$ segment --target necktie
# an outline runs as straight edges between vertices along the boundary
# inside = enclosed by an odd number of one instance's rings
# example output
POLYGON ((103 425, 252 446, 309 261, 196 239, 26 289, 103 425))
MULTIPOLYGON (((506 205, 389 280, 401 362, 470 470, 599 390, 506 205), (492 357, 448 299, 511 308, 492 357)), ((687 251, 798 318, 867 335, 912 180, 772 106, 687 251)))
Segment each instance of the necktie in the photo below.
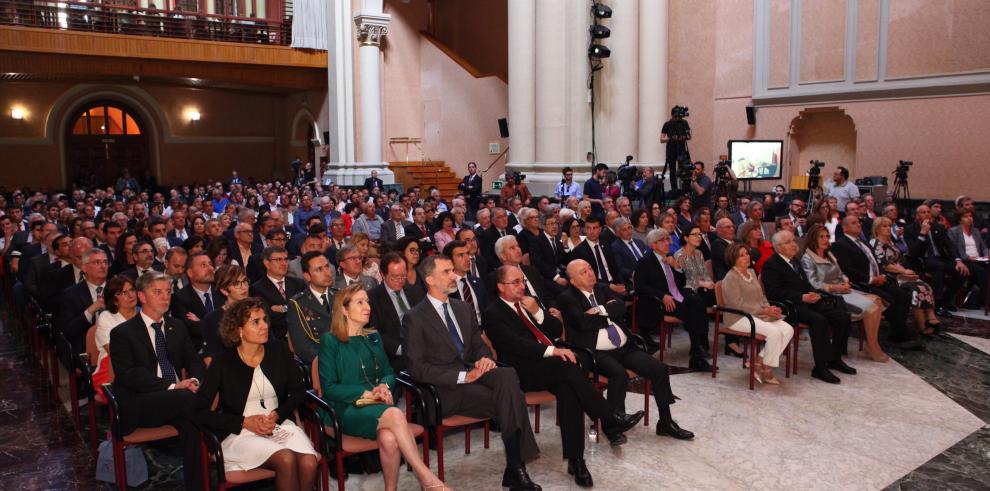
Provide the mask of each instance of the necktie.
POLYGON ((633 254, 634 258, 638 261, 642 256, 638 248, 633 241, 626 242, 633 254))
POLYGON ((606 281, 611 282, 611 278, 608 272, 606 264, 601 250, 600 243, 595 245, 595 250, 596 262, 598 263, 599 275, 599 279, 606 281))
POLYGON ((420 229, 422 233, 423 237, 425 237, 427 236, 427 232, 425 226, 421 225, 420 224, 420 229))
POLYGON ((321 303, 328 313, 329 312, 331 311, 331 308, 329 303, 327 294, 325 293, 321 295, 321 303))
POLYGON ((162 329, 163 321, 150 323, 155 333, 155 349, 159 367, 161 371, 162 378, 166 383, 173 384, 177 382, 176 373, 168 357, 166 341, 162 329))
POLYGON ((464 345, 459 333, 458 332, 448 309, 448 303, 442 303, 446 325, 459 356, 463 359, 464 351, 464 345))
MULTIPOLYGON (((618 330, 614 323, 613 324, 609 318, 606 330, 607 336, 609 340, 614 346, 619 347, 621 344, 621 338, 619 334, 618 330)), ((593 308, 594 307, 599 307, 594 295, 593 293, 589 295, 589 300, 593 308)))
POLYGON ((176 293, 180 289, 177 278, 173 278, 172 283, 172 294, 176 293))
POLYGON ((214 309, 214 305, 211 296, 209 292, 208 292, 204 294, 204 303, 207 314, 208 313, 212 312, 214 309))
POLYGON ((405 315, 409 309, 408 305, 403 298, 400 291, 395 291, 394 294, 397 300, 399 306, 400 312, 400 317, 405 315))
POLYGON ((85 279, 85 275, 84 271, 80 270, 79 272, 78 279, 77 283, 82 283, 85 279))
POLYGON ((395 223, 397 222, 394 222, 394 226, 396 238, 397 240, 403 238, 404 236, 404 230, 401 224, 401 222, 395 223))
POLYGON ((872 278, 880 275, 879 267, 872 253, 868 247, 861 241, 857 241, 857 244, 863 252, 867 257, 869 261, 870 265, 870 277, 872 278))
POLYGON ((548 237, 547 239, 549 242, 552 250, 556 255, 556 247, 553 239, 552 239, 548 237))
POLYGON ((504 238, 505 234, 504 230, 498 230, 499 236, 504 238))
POLYGON ((677 287, 675 279, 672 271, 669 266, 666 262, 661 261, 661 265, 665 275, 669 293, 674 299, 675 301, 679 302, 683 302, 683 297, 681 293, 677 287))
POLYGON ((462 300, 467 303, 472 307, 474 311, 475 307, 473 296, 467 279, 466 277, 461 279, 463 291, 462 300))
POLYGON ((471 274, 476 277, 480 277, 476 262, 476 258, 472 256, 471 261, 471 274))
POLYGON ((278 290, 283 299, 286 299, 286 292, 284 286, 284 280, 280 280, 277 282, 278 288, 278 290))
POLYGON ((516 301, 515 306, 516 311, 523 323, 540 343, 546 346, 553 346, 552 341, 541 331, 536 327, 522 309, 520 303, 516 301))
POLYGON ((802 279, 806 279, 805 273, 796 258, 792 258, 789 263, 794 270, 802 279))
POLYGON ((933 236, 929 231, 928 238, 929 248, 930 254, 934 257, 939 257, 940 255, 938 250, 936 246, 935 245, 933 236))

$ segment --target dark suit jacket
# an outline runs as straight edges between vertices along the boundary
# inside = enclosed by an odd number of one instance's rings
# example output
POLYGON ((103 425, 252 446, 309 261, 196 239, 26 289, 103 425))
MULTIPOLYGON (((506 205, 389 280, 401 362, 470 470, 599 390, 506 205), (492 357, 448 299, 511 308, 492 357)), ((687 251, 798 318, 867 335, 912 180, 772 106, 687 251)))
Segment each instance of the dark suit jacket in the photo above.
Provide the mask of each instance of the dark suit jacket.
POLYGON ((477 360, 483 357, 492 358, 492 354, 482 339, 481 330, 475 317, 470 311, 470 307, 459 300, 448 299, 450 309, 459 327, 464 347, 463 359, 458 353, 445 323, 427 297, 411 309, 402 320, 403 352, 408 370, 416 380, 436 385, 443 393, 444 398, 457 396, 456 388, 459 372, 469 370, 477 360))
MULTIPOLYGON (((402 342, 402 322, 390 297, 386 286, 383 282, 368 292, 371 309, 371 316, 369 325, 377 330, 382 338, 385 351, 394 369, 400 371, 405 369, 405 359, 396 354, 402 342)), ((423 299, 425 294, 419 286, 406 283, 402 290, 410 309, 419 304, 423 299)))
MULTIPOLYGON (((660 321, 663 310, 662 300, 664 296, 670 294, 665 273, 655 253, 651 250, 649 254, 645 255, 637 264, 634 274, 634 289, 639 296, 637 312, 638 322, 643 326, 656 326, 660 321)), ((677 288, 684 295, 686 278, 683 273, 671 268, 677 288)))
POLYGON ((608 318, 623 330, 628 339, 631 335, 624 325, 626 309, 624 300, 604 285, 599 283, 594 286, 593 291, 597 303, 604 306, 609 315, 607 318, 601 315, 585 313, 592 307, 584 293, 572 286, 567 288, 565 292, 559 297, 560 309, 564 317, 567 341, 582 347, 595 350, 599 331, 608 327, 608 318))
MULTIPOLYGON (((910 256, 917 258, 927 258, 930 252, 929 241, 920 235, 921 225, 919 222, 915 221, 906 226, 903 234, 907 244, 910 256)), ((930 235, 941 257, 951 260, 954 259, 955 255, 948 241, 946 229, 941 224, 933 222, 930 228, 930 235)))
MULTIPOLYGON (((968 256, 966 252, 964 233, 961 225, 956 225, 949 230, 947 234, 953 257, 964 260, 968 260, 968 256)), ((986 257, 988 253, 988 248, 975 224, 972 229, 972 237, 975 242, 979 257, 986 257)))
POLYGON ((94 315, 92 321, 86 318, 85 311, 94 301, 87 283, 83 281, 64 290, 58 298, 59 307, 57 319, 57 327, 70 342, 76 353, 85 352, 85 338, 87 330, 94 325, 96 316, 94 315))
MULTIPOLYGON (((178 237, 175 230, 171 230, 166 233, 166 238, 170 247, 174 247, 181 246, 184 240, 178 237)), ((186 236, 188 237, 192 235, 190 230, 187 227, 186 232, 186 236)))
MULTIPOLYGON (((495 226, 492 226, 481 235, 479 242, 479 252, 485 259, 492 272, 502 264, 500 259, 495 255, 494 244, 501 236, 495 226)), ((505 229, 506 235, 516 235, 515 229, 509 228, 505 229)))
POLYGON ((288 307, 288 300, 301 291, 306 288, 305 283, 301 280, 289 277, 284 277, 286 297, 282 297, 275 284, 265 276, 250 285, 250 295, 261 299, 266 305, 270 328, 275 337, 281 340, 287 339, 287 312, 275 311, 273 307, 288 307))
MULTIPOLYGON (((384 219, 384 222, 381 227, 381 236, 380 240, 383 247, 387 249, 391 248, 397 240, 396 237, 396 226, 395 222, 389 219, 384 219)), ((404 232, 407 227, 413 223, 407 220, 402 220, 400 225, 404 232)))
MULTIPOLYGON (((546 309, 557 306, 556 297, 559 293, 561 289, 557 283, 551 281, 547 281, 534 267, 522 264, 521 263, 520 267, 529 282, 535 290, 535 297, 544 309, 546 309)), ((497 271, 488 272, 484 282, 488 302, 494 302, 497 298, 498 294, 497 283, 497 271)))
MULTIPOLYGON (((320 336, 329 330, 331 319, 331 312, 323 307, 322 303, 313 293, 308 286, 291 298, 288 305, 287 322, 289 339, 295 353, 300 359, 308 365, 318 356, 320 336)), ((335 291, 331 287, 328 291, 328 301, 332 308, 335 291)))
POLYGON ((796 272, 781 255, 774 253, 764 264, 761 274, 761 278, 767 299, 771 301, 787 301, 799 307, 802 303, 801 298, 803 294, 813 292, 814 288, 808 281, 800 267, 796 272))
MULTIPOLYGON (((507 364, 516 369, 520 378, 525 379, 540 371, 545 370, 546 366, 542 363, 547 346, 538 341, 531 331, 526 327, 516 311, 498 297, 484 312, 484 331, 492 343, 499 361, 507 364)), ((561 322, 544 310, 542 323, 537 323, 536 319, 523 308, 524 314, 528 316, 531 323, 552 341, 562 336, 563 330, 561 322)))
POLYGON ((405 235, 413 237, 418 241, 421 249, 421 257, 426 257, 425 251, 430 250, 434 250, 435 246, 433 243, 432 238, 436 230, 431 223, 428 223, 423 225, 426 229, 426 236, 418 225, 414 223, 411 223, 405 227, 405 235))
MULTIPOLYGON (((158 359, 142 316, 140 314, 114 328, 111 332, 110 341, 111 362, 115 373, 114 387, 122 401, 130 396, 168 390, 169 384, 157 376, 158 359)), ((197 347, 192 342, 181 324, 166 316, 163 327, 169 359, 180 380, 184 369, 187 377, 201 378, 204 371, 204 365, 197 352, 197 347)))
POLYGON ((380 190, 383 189, 383 181, 379 178, 375 178, 369 177, 364 180, 364 188, 370 192, 374 187, 378 187, 380 190))
MULTIPOLYGON (((51 257, 48 253, 38 253, 28 257, 22 255, 20 262, 19 277, 28 293, 33 297, 40 300, 40 293, 42 286, 42 281, 44 274, 52 265, 50 261, 51 257)), ((40 246, 36 249, 40 252, 40 246)))
POLYGON ((464 192, 469 202, 472 206, 472 208, 477 208, 477 201, 480 197, 482 192, 482 177, 477 173, 473 176, 469 174, 464 177, 458 187, 458 189, 464 192))
MULTIPOLYGON (((131 266, 119 273, 128 277, 136 283, 137 279, 137 265, 131 266)), ((163 264, 156 260, 152 265, 151 269, 155 271, 164 272, 165 269, 163 264)))
POLYGON ((263 262, 263 254, 257 253, 250 256, 246 269, 246 274, 249 280, 253 283, 264 278, 267 272, 263 262))
POLYGON ((731 267, 726 263, 726 251, 731 244, 723 239, 718 237, 715 237, 712 242, 711 258, 713 273, 713 280, 717 282, 722 280, 731 267))
MULTIPOLYGON (((489 298, 485 286, 480 279, 469 274, 465 276, 474 293, 474 303, 478 306, 479 312, 483 315, 488 305, 489 298)), ((457 299, 462 300, 460 292, 460 285, 458 285, 458 290, 450 293, 449 296, 457 299)))
MULTIPOLYGON (((830 250, 835 256, 842 271, 849 279, 854 284, 862 286, 860 288, 869 286, 870 274, 870 263, 869 259, 866 255, 855 243, 839 230, 836 230, 836 239, 830 250)), ((871 246, 865 244, 868 248, 871 246)))
MULTIPOLYGON (((231 241, 228 250, 228 254, 231 259, 236 261, 242 268, 247 269, 249 260, 251 256, 242 257, 240 249, 235 241, 231 241)), ((252 242, 250 250, 251 254, 252 255, 261 253, 263 249, 259 242, 252 242)))
POLYGON ((542 233, 530 242, 529 256, 530 264, 535 267, 544 278, 548 281, 553 281, 558 274, 563 274, 563 269, 565 266, 565 254, 562 243, 558 239, 553 239, 554 245, 552 249, 550 240, 545 233, 542 233))
MULTIPOLYGON (((589 263, 595 271, 598 281, 603 282, 608 282, 606 278, 602 277, 599 269, 596 265, 598 264, 595 253, 591 247, 589 242, 585 240, 572 250, 570 256, 570 260, 581 259, 589 263)), ((622 284, 628 277, 621 276, 618 264, 616 262, 614 254, 608 245, 601 241, 598 242, 612 279, 609 283, 616 284, 622 284)))
MULTIPOLYGON (((525 228, 516 234, 518 243, 523 253, 526 254, 530 252, 533 243, 534 243, 538 240, 539 236, 532 233, 525 228)), ((542 235, 542 232, 539 234, 542 235)))
MULTIPOLYGON (((198 405, 198 420, 217 433, 218 438, 222 439, 231 434, 239 434, 244 420, 243 412, 252 386, 254 369, 243 363, 235 350, 229 350, 215 357, 206 371, 202 385, 197 393, 198 405), (216 410, 210 409, 214 400, 219 394, 219 404, 216 410)), ((292 416, 293 412, 304 399, 307 388, 304 383, 302 375, 286 343, 278 340, 270 340, 265 346, 265 354, 259 366, 276 392, 278 423, 292 416)))
MULTIPOLYGON (((637 261, 633 253, 622 239, 616 238, 610 246, 616 267, 619 279, 627 279, 631 278, 634 272, 637 261)), ((643 242, 638 239, 634 238, 630 240, 638 247, 641 257, 652 251, 643 242)))
MULTIPOLYGON (((201 299, 190 283, 172 295, 170 310, 173 317, 184 324, 188 330, 189 336, 198 346, 202 341, 203 337, 202 330, 202 320, 206 317, 207 311, 201 299), (188 319, 186 314, 191 312, 197 316, 200 320, 195 322, 188 319)), ((218 309, 222 307, 226 301, 226 297, 218 291, 211 289, 211 298, 214 305, 214 309, 218 309)))

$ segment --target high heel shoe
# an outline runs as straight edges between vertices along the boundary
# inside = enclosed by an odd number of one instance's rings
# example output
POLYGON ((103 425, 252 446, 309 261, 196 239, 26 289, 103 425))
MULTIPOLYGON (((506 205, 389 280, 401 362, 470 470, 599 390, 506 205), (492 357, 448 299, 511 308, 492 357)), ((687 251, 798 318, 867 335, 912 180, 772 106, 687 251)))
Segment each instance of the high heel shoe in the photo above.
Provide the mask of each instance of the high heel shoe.
POLYGON ((763 382, 772 385, 780 385, 781 382, 775 376, 772 369, 766 368, 763 374, 763 378, 764 378, 763 382))
POLYGON ((724 350, 724 354, 727 356, 733 356, 739 358, 743 358, 744 354, 742 350, 740 348, 740 351, 736 351, 731 348, 729 344, 726 344, 724 350))
POLYGON ((429 490, 444 491, 454 491, 453 489, 447 486, 442 481, 437 483, 433 484, 422 487, 423 491, 429 490))

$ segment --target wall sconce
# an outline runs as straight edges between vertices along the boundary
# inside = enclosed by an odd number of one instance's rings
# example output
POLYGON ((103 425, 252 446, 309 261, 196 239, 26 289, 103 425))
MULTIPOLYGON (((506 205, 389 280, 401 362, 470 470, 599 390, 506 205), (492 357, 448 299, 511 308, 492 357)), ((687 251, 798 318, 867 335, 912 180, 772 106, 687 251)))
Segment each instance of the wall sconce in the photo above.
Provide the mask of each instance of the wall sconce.
POLYGON ((199 111, 193 109, 188 112, 188 117, 191 122, 197 122, 201 119, 201 115, 199 111))
POLYGON ((17 107, 12 107, 10 113, 12 119, 17 120, 22 120, 26 117, 26 113, 23 108, 17 107))

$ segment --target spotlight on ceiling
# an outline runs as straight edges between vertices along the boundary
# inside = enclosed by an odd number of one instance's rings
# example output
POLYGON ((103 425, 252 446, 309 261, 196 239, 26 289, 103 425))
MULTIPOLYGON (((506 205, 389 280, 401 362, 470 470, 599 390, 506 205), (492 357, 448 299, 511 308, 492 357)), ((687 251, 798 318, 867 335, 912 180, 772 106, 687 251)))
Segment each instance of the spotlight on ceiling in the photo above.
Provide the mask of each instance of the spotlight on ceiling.
POLYGON ((603 25, 596 24, 589 27, 589 31, 593 39, 601 39, 610 37, 610 29, 603 25))
POLYGON ((596 19, 604 19, 612 17, 612 10, 609 6, 599 3, 595 3, 592 7, 592 13, 596 19))
POLYGON ((598 59, 609 58, 611 53, 609 48, 603 45, 594 44, 588 47, 588 54, 589 58, 594 59, 598 59))

